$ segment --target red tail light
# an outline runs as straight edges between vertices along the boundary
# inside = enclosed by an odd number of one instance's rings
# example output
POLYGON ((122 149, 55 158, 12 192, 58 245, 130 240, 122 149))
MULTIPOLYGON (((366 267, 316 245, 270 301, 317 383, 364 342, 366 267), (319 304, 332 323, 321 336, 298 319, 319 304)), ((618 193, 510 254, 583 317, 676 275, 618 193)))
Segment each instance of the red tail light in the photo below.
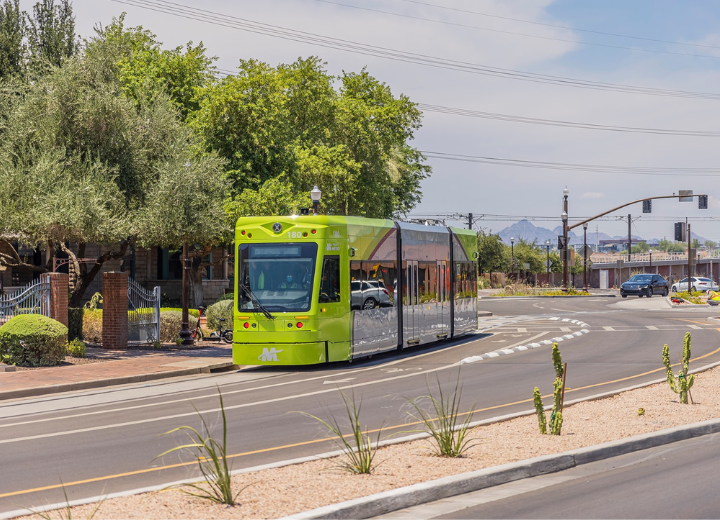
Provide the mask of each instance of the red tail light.
POLYGON ((303 323, 302 322, 298 322, 297 324, 297 328, 301 328, 303 327, 303 323))
POLYGON ((382 290, 383 292, 384 293, 388 295, 389 295, 389 294, 388 290, 383 288, 382 290))
POLYGON ((247 322, 245 322, 243 326, 244 326, 244 328, 248 329, 249 327, 249 323, 247 322))

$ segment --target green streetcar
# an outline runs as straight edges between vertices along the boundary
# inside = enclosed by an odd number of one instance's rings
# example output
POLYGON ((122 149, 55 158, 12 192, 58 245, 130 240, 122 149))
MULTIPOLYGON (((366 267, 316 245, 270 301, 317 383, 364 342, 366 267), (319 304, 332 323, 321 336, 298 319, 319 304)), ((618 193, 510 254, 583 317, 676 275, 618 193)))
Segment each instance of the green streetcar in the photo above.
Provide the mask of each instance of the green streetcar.
POLYGON ((242 218, 236 225, 235 293, 233 362, 242 365, 299 365, 346 361, 454 337, 477 330, 476 234, 470 230, 355 217, 303 216, 242 218))

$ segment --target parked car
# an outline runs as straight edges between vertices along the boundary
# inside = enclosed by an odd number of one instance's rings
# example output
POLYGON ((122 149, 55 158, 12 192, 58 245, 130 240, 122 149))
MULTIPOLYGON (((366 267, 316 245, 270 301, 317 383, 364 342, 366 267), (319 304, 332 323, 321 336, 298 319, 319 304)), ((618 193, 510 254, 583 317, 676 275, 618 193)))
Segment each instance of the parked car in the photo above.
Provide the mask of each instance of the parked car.
POLYGON ((353 309, 369 310, 381 306, 393 306, 392 301, 390 299, 389 292, 382 280, 358 281, 351 281, 351 300, 353 309))
POLYGON ((669 289, 667 281, 662 276, 655 274, 639 274, 631 277, 630 280, 622 284, 620 290, 621 295, 624 299, 628 295, 634 295, 652 297, 654 293, 659 293, 667 297, 669 289))
MULTIPOLYGON (((707 277, 692 277, 692 283, 690 289, 692 291, 718 291, 719 288, 718 283, 707 277)), ((688 291, 688 279, 687 277, 678 282, 675 282, 672 286, 672 292, 684 291, 688 291)))

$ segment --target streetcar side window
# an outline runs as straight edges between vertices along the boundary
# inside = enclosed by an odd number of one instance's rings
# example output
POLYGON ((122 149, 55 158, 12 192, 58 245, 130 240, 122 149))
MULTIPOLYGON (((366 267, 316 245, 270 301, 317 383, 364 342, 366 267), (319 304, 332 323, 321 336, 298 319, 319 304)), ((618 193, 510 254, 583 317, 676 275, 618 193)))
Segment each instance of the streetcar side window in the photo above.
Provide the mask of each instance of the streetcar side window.
POLYGON ((338 302, 341 300, 340 289, 340 260, 338 256, 326 256, 323 262, 319 298, 320 303, 338 302))

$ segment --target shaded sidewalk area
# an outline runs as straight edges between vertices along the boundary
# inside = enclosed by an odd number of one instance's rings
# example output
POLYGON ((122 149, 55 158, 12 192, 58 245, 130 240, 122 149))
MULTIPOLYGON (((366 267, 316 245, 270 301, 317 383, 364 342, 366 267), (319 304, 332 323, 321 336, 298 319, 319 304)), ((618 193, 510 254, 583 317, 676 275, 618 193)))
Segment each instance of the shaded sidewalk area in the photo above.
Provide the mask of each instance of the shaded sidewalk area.
POLYGON ((230 345, 194 345, 186 347, 170 347, 157 350, 147 347, 132 347, 125 350, 106 350, 88 347, 87 356, 88 362, 78 364, 33 368, 0 373, 0 400, 35 396, 160 379, 172 377, 208 373, 215 371, 237 369, 232 362, 232 351, 230 345))

